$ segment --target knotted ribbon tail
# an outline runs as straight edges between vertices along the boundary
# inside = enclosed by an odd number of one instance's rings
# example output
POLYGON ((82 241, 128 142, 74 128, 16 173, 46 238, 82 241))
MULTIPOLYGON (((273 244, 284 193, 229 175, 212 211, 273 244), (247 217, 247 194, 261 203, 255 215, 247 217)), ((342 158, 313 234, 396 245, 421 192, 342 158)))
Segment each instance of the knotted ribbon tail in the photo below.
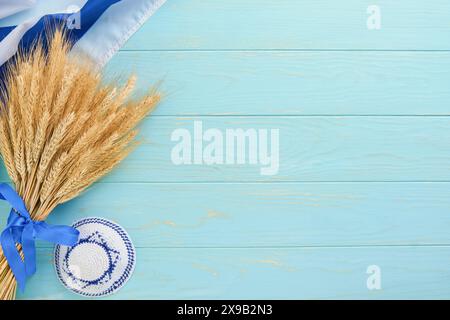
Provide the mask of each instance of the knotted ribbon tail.
POLYGON ((36 254, 35 243, 33 223, 28 223, 24 228, 22 233, 21 240, 22 247, 23 253, 26 258, 24 261, 26 276, 28 277, 32 275, 36 272, 36 254))
POLYGON ((79 231, 73 227, 61 225, 50 225, 45 222, 42 221, 34 223, 34 227, 36 238, 53 243, 67 246, 71 246, 75 245, 78 241, 79 235, 79 231))
POLYGON ((35 240, 39 239, 62 245, 71 246, 75 245, 78 241, 79 231, 71 227, 58 225, 52 226, 42 221, 33 221, 30 216, 23 200, 14 189, 7 184, 3 183, 0 186, 0 200, 6 200, 12 207, 5 230, 1 233, 0 242, 6 259, 17 281, 20 290, 23 292, 25 288, 26 278, 36 273, 36 255, 35 240), (21 244, 24 258, 22 259, 15 243, 21 244))
POLYGON ((11 228, 7 228, 2 232, 0 240, 3 252, 7 261, 14 275, 19 287, 20 291, 23 292, 25 288, 26 278, 27 277, 26 273, 25 266, 17 249, 11 228))

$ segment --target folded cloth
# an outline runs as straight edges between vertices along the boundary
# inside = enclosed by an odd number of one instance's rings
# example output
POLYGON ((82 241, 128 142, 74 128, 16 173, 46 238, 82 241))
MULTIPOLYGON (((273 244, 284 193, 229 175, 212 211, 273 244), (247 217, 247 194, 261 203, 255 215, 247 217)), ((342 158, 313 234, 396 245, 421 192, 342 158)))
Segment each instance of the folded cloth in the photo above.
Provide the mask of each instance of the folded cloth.
MULTIPOLYGON (((58 24, 70 31, 70 39, 73 43, 73 51, 82 53, 92 58, 99 67, 105 64, 126 41, 166 0, 34 0, 35 4, 28 9, 0 20, 0 66, 4 65, 20 48, 28 49, 39 36, 45 39, 48 26, 58 24)), ((32 4, 32 0, 0 0, 0 6, 4 2, 9 4, 10 10, 4 10, 5 14, 20 10, 18 4, 13 8, 12 3, 26 3, 32 4)))
POLYGON ((29 8, 35 4, 35 0, 0 0, 0 19, 9 16, 26 9, 29 8))

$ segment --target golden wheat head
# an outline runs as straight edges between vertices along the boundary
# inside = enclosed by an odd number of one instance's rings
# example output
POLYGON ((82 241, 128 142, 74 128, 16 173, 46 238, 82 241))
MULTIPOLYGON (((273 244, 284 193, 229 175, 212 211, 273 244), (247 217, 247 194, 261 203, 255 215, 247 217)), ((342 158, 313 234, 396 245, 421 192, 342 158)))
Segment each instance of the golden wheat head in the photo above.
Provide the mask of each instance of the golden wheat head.
MULTIPOLYGON (((137 101, 129 98, 134 88, 136 78, 132 77, 124 86, 103 84, 99 71, 85 58, 76 58, 68 55, 69 45, 63 33, 56 29, 46 52, 40 42, 27 54, 22 53, 9 65, 5 78, 6 85, 0 101, 0 152, 7 171, 17 191, 24 200, 33 219, 43 221, 56 206, 77 196, 92 183, 107 173, 126 157, 133 145, 136 134, 136 126, 159 103, 160 97, 154 89, 137 101)), ((0 249, 0 299, 12 299, 15 295, 15 280, 0 249)))

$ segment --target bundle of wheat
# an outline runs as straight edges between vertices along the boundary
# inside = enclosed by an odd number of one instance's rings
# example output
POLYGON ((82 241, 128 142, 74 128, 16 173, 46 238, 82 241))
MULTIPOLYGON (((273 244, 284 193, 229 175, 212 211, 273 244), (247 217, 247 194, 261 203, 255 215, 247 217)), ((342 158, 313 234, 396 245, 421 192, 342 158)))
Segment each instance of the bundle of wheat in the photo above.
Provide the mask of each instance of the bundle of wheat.
MULTIPOLYGON (((70 46, 63 33, 56 30, 49 43, 39 43, 29 52, 20 54, 8 68, 5 75, 5 86, 0 103, 0 152, 7 171, 18 193, 24 201, 32 220, 43 221, 56 206, 75 197, 95 181, 107 173, 125 158, 135 144, 136 126, 159 102, 160 96, 155 90, 138 100, 128 99, 135 85, 135 78, 131 77, 124 86, 109 85, 102 84, 101 74, 86 59, 71 57, 68 53, 70 46)), ((2 251, 0 251, 0 299, 14 299, 16 290, 15 278, 2 251)))

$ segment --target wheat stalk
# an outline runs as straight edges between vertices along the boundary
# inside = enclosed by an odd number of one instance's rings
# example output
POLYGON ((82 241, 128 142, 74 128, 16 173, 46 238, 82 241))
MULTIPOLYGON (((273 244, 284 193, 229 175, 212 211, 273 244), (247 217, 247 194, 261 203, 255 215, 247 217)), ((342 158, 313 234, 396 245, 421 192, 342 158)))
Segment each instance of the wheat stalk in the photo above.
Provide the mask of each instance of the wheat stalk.
MULTIPOLYGON (((136 133, 135 127, 159 102, 161 96, 153 90, 136 102, 129 98, 135 86, 136 78, 131 76, 124 86, 102 84, 101 75, 86 58, 75 58, 68 55, 69 45, 63 33, 57 29, 47 44, 37 42, 34 48, 26 54, 22 53, 9 65, 5 78, 6 88, 0 100, 0 152, 8 173, 17 191, 24 200, 32 218, 36 220, 44 220, 56 206, 77 196, 91 184, 113 169, 133 149, 136 133), (46 53, 44 47, 49 48, 46 53)), ((16 282, 1 249, 0 251, 0 299, 15 299, 16 282)))

